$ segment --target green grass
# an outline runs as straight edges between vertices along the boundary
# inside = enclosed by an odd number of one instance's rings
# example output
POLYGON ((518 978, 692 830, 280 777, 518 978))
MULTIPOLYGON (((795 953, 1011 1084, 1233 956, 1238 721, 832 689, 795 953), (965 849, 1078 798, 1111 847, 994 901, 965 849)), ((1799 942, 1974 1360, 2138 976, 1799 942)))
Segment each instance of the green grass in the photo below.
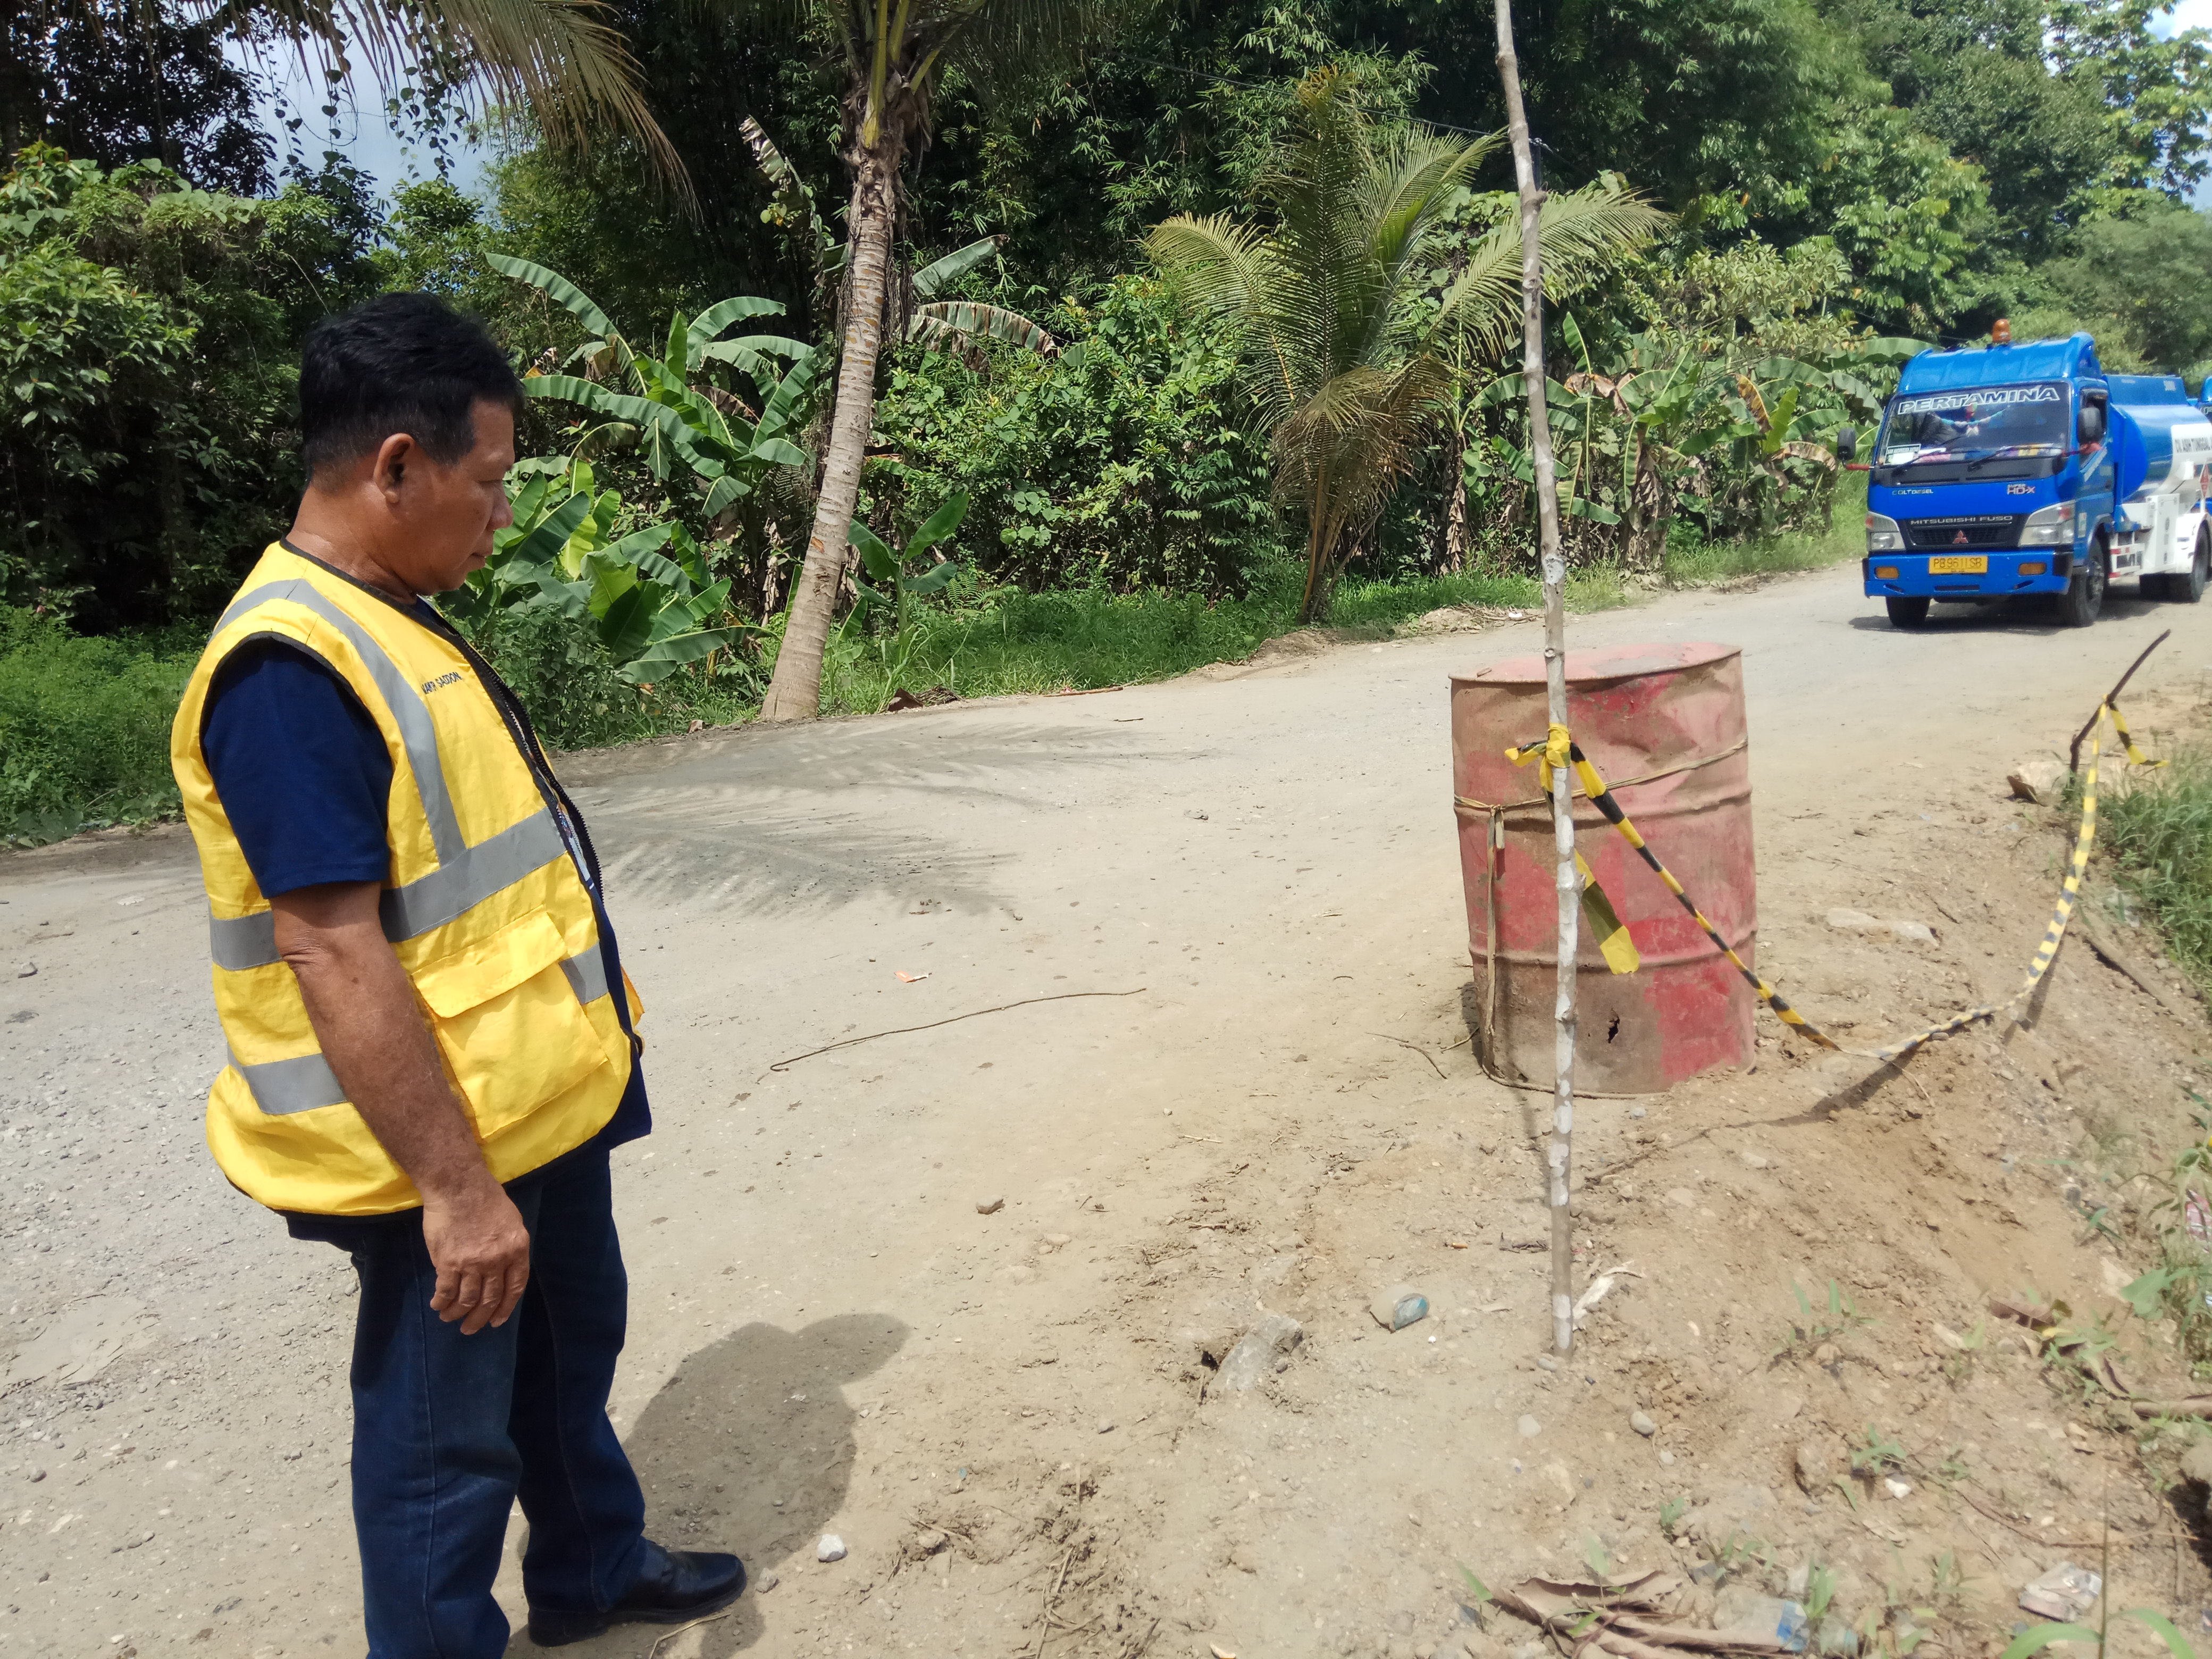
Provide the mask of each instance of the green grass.
POLYGON ((2108 792, 2100 804, 2100 842, 2122 886, 2153 913, 2165 936, 2170 954, 2209 990, 2212 990, 2212 751, 2199 748, 2180 751, 2167 769, 2136 775, 2127 788, 2108 792))
POLYGON ((93 828, 144 822, 176 812, 179 804, 167 757, 169 724, 196 653, 154 648, 131 641, 79 637, 26 611, 0 606, 0 844, 36 844, 93 828))
MULTIPOLYGON (((1287 565, 1268 570, 1245 599, 1209 602, 1192 595, 1074 592, 995 595, 973 609, 921 611, 901 635, 834 636, 824 663, 824 709, 831 713, 874 713, 901 690, 921 694, 941 686, 964 698, 1095 689, 1174 677, 1214 662, 1242 660, 1267 641, 1294 630, 1301 572, 1287 565)), ((1377 637, 1432 610, 1459 605, 1535 607, 1542 602, 1540 585, 1531 577, 1456 576, 1345 584, 1335 592, 1327 627, 1377 637)), ((1594 611, 1628 602, 1614 571, 1605 568, 1571 574, 1567 592, 1570 609, 1594 611)))
POLYGON ((1678 520, 1663 560, 1664 575, 1676 586, 1704 586, 1760 574, 1819 569, 1863 556, 1867 474, 1846 473, 1836 493, 1828 526, 1740 543, 1708 544, 1696 538, 1688 526, 1678 520))

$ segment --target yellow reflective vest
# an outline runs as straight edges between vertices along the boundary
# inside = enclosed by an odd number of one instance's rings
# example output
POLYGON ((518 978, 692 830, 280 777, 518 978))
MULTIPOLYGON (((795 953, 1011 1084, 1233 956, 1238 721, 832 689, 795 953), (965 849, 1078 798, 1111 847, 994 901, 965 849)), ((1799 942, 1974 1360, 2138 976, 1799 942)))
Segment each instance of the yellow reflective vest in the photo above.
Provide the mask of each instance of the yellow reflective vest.
POLYGON ((394 767, 386 815, 390 866, 380 904, 384 930, 406 971, 493 1175, 507 1182, 586 1142, 615 1114, 634 1066, 635 990, 619 1009, 607 983, 583 832, 520 712, 503 713, 482 661, 458 639, 368 586, 282 544, 271 544, 220 619, 185 690, 172 732, 172 759, 210 899, 213 988, 230 1059, 208 1097, 207 1139, 226 1176, 252 1197, 276 1210, 344 1215, 380 1214, 418 1206, 421 1196, 355 1109, 322 1054, 292 969, 276 956, 272 909, 256 884, 215 788, 201 745, 208 692, 224 659, 250 639, 279 637, 313 654, 344 680, 382 733, 394 767))

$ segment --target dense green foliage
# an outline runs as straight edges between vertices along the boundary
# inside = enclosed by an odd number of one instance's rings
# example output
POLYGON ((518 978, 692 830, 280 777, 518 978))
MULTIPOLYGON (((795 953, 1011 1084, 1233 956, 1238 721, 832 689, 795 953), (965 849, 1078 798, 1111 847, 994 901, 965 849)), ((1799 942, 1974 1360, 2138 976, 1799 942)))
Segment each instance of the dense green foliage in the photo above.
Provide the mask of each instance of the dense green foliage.
MULTIPOLYGON (((689 177, 696 213, 630 137, 556 147, 519 103, 494 125, 488 189, 472 197, 434 177, 374 199, 342 163, 279 160, 248 123, 252 88, 196 14, 151 3, 125 32, 93 27, 106 12, 40 0, 0 46, 0 103, 26 148, 0 183, 0 597, 46 619, 9 624, 0 820, 49 811, 129 817, 160 794, 112 723, 144 725, 179 662, 143 641, 189 639, 284 520, 299 484, 290 404, 298 341, 315 315, 386 288, 429 289, 483 314, 526 367, 580 378, 526 413, 520 489, 589 455, 591 495, 619 502, 551 591, 532 574, 470 624, 562 744, 599 744, 740 717, 758 697, 811 520, 830 353, 775 452, 733 498, 713 432, 751 433, 775 389, 726 359, 674 364, 665 325, 734 294, 779 302, 793 351, 832 343, 837 295, 823 251, 843 235, 842 50, 833 31, 773 35, 728 16, 617 0, 607 17, 633 44, 643 96, 689 177), (581 317, 489 256, 556 270, 631 326, 664 391, 593 354, 581 317), (608 399, 692 399, 685 455, 608 399), (749 117, 789 162, 779 179, 739 125, 749 117), (642 534, 667 568, 606 549, 642 534), (656 629, 690 659, 644 660, 656 629)), ((1521 64, 1550 188, 1634 192, 1668 215, 1649 246, 1596 256, 1553 297, 1550 362, 1571 556, 1594 595, 1623 567, 1696 580, 1831 557, 1851 522, 1830 447, 1838 423, 1866 422, 1908 341, 1973 342, 2002 313, 2021 337, 2088 328, 2112 368, 2212 368, 2212 221, 2187 206, 2212 138, 2212 54, 2201 31, 2161 39, 2154 0, 1520 0, 1521 64)), ((1276 232, 1300 81, 1339 65, 1384 146, 1408 142, 1416 119, 1468 137, 1500 125, 1489 8, 1411 0, 1226 0, 1120 7, 1119 32, 1069 72, 989 88, 949 73, 905 171, 899 301, 988 302, 1041 324, 1051 342, 1018 350, 981 331, 923 343, 895 315, 860 490, 864 525, 893 549, 956 497, 969 503, 957 531, 901 568, 897 603, 874 604, 860 571, 830 647, 828 707, 878 708, 894 690, 1047 689, 1140 678, 1244 650, 1287 623, 1284 585, 1306 538, 1230 319, 1199 317, 1146 256, 1145 240, 1176 215, 1276 232), (1000 246, 928 296, 908 291, 914 273, 988 235, 1000 246)), ((1534 542, 1517 356, 1502 336, 1451 352, 1393 442, 1390 489, 1341 537, 1339 623, 1476 592, 1523 593, 1534 542)), ((1511 215, 1503 155, 1490 153, 1439 206, 1437 252, 1384 311, 1415 328, 1511 215)), ((404 90, 433 127, 453 95, 434 64, 404 90)), ((565 507, 541 491, 533 525, 565 507)))
POLYGON ((0 845, 46 841, 106 823, 138 822, 176 810, 177 796, 167 760, 169 722, 196 652, 146 641, 82 638, 52 621, 13 607, 0 606, 0 845))
POLYGON ((1081 586, 1120 592, 1158 587, 1214 597, 1243 592, 1252 565, 1277 547, 1265 446, 1239 422, 1233 398, 1233 362, 1224 343, 1210 331, 1180 327, 1166 293, 1155 279, 1125 276, 1110 282, 1088 302, 1070 300, 1042 319, 1066 343, 1054 358, 993 349, 974 358, 919 353, 893 368, 877 423, 884 455, 866 475, 876 512, 905 526, 957 490, 972 500, 961 542, 967 556, 989 579, 1036 589, 1081 586))
POLYGON ((358 206, 295 185, 271 199, 247 199, 198 191, 158 162, 137 163, 107 173, 45 148, 26 150, 0 185, 0 600, 32 605, 98 632, 211 615, 259 547, 283 526, 299 483, 291 429, 297 343, 307 325, 333 301, 374 290, 359 252, 368 228, 358 206))

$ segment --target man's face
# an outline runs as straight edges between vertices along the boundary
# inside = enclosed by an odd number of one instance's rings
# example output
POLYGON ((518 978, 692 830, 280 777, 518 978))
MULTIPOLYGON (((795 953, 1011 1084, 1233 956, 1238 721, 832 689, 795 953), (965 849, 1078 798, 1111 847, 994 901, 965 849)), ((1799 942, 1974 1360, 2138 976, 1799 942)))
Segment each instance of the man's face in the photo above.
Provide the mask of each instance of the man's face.
POLYGON ((383 483, 392 502, 390 544, 384 551, 390 568, 419 593, 442 592, 457 587, 485 562, 494 548, 494 533, 514 522, 503 481, 516 459, 514 415, 505 404, 487 400, 477 402, 472 411, 473 441, 471 450, 449 466, 440 465, 419 447, 410 447, 389 468, 383 483))

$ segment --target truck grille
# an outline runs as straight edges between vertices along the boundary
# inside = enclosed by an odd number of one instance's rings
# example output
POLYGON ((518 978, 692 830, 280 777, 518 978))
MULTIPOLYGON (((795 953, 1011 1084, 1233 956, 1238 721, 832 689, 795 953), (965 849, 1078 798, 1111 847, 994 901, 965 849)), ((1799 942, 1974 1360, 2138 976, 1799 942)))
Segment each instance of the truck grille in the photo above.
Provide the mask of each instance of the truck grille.
POLYGON ((1902 526, 1908 548, 1917 550, 1939 551, 1969 549, 2008 549, 2017 546, 2024 514, 1936 517, 1904 521, 1902 526))

